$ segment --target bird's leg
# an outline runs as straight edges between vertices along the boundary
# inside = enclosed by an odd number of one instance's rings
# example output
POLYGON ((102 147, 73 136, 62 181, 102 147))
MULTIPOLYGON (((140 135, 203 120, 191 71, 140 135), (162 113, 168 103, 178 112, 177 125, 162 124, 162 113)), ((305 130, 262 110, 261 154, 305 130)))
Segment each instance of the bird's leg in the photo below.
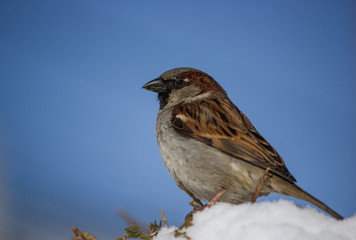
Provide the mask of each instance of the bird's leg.
POLYGON ((253 194, 251 202, 254 203, 255 203, 258 196, 261 190, 265 183, 270 177, 270 172, 269 174, 270 168, 271 167, 267 167, 264 174, 261 179, 259 183, 256 188, 254 195, 253 194))
POLYGON ((177 183, 178 187, 179 187, 189 195, 194 201, 195 202, 201 207, 203 206, 203 205, 200 200, 195 197, 180 181, 177 181, 177 183))
POLYGON ((197 211, 201 211, 205 209, 207 207, 209 208, 216 204, 217 202, 221 197, 221 196, 228 190, 224 188, 218 192, 205 206, 197 207, 199 208, 194 208, 191 212, 186 215, 185 219, 187 220, 193 216, 193 214, 197 212, 197 211))
POLYGON ((216 203, 226 191, 226 189, 224 188, 218 192, 208 203, 205 207, 210 207, 216 204, 216 203))

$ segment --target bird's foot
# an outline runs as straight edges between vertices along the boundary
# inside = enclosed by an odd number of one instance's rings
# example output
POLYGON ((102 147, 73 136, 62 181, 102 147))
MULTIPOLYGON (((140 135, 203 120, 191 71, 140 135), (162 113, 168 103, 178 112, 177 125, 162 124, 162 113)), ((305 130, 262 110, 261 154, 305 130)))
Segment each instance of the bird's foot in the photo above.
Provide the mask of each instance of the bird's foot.
POLYGON ((216 204, 221 197, 226 191, 226 189, 224 188, 218 192, 206 205, 202 206, 194 206, 194 209, 186 215, 185 220, 186 218, 186 221, 191 218, 192 218, 193 214, 197 213, 196 212, 204 210, 207 206, 209 208, 216 204))

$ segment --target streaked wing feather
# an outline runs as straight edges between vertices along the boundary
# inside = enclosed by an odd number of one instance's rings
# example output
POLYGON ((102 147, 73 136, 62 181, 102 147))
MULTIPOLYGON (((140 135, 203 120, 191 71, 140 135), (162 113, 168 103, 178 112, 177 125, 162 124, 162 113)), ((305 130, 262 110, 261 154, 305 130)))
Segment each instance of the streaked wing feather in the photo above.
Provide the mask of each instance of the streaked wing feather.
POLYGON ((268 167, 276 174, 291 182, 296 181, 287 169, 283 160, 273 147, 262 137, 247 118, 227 97, 220 98, 208 99, 176 106, 172 113, 171 123, 175 130, 182 134, 196 139, 239 159, 243 160, 264 169, 268 167))

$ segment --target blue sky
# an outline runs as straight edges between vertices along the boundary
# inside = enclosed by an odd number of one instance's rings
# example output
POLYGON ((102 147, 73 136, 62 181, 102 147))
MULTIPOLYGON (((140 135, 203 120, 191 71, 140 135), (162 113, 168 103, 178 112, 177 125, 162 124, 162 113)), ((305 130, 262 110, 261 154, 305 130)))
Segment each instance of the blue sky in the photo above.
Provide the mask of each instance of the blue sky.
MULTIPOLYGON (((117 210, 126 209, 136 219, 146 223, 160 218, 160 210, 165 209, 169 224, 180 224, 189 210, 189 197, 177 187, 164 166, 155 137, 155 122, 158 104, 155 94, 140 89, 143 84, 171 68, 186 66, 197 68, 210 74, 221 84, 235 104, 245 113, 259 131, 280 153, 301 187, 347 217, 356 213, 356 161, 355 156, 356 130, 356 62, 355 3, 351 1, 194 1, 95 1, 88 0, 56 1, 14 1, 0 2, 0 189, 1 209, 6 210, 6 232, 14 239, 46 239, 50 236, 69 239, 72 225, 91 232, 101 239, 113 239, 121 234, 125 224, 117 215, 117 210)), ((269 199, 280 198, 272 195, 269 199)))

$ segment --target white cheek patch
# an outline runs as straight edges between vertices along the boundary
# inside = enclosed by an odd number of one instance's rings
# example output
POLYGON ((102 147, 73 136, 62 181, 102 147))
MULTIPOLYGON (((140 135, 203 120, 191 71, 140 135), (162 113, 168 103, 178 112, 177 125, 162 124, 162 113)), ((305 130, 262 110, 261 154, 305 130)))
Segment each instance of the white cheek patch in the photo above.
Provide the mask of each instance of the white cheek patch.
POLYGON ((201 91, 197 86, 188 84, 188 85, 182 88, 178 89, 173 89, 169 95, 168 103, 167 103, 166 107, 169 106, 173 106, 178 104, 190 102, 191 100, 189 99, 196 97, 199 92, 201 91))
POLYGON ((206 93, 195 95, 197 96, 192 97, 186 100, 188 101, 185 102, 191 102, 196 101, 207 98, 211 95, 211 92, 204 92, 206 93))
POLYGON ((187 78, 183 79, 185 82, 189 82, 190 80, 187 78))

